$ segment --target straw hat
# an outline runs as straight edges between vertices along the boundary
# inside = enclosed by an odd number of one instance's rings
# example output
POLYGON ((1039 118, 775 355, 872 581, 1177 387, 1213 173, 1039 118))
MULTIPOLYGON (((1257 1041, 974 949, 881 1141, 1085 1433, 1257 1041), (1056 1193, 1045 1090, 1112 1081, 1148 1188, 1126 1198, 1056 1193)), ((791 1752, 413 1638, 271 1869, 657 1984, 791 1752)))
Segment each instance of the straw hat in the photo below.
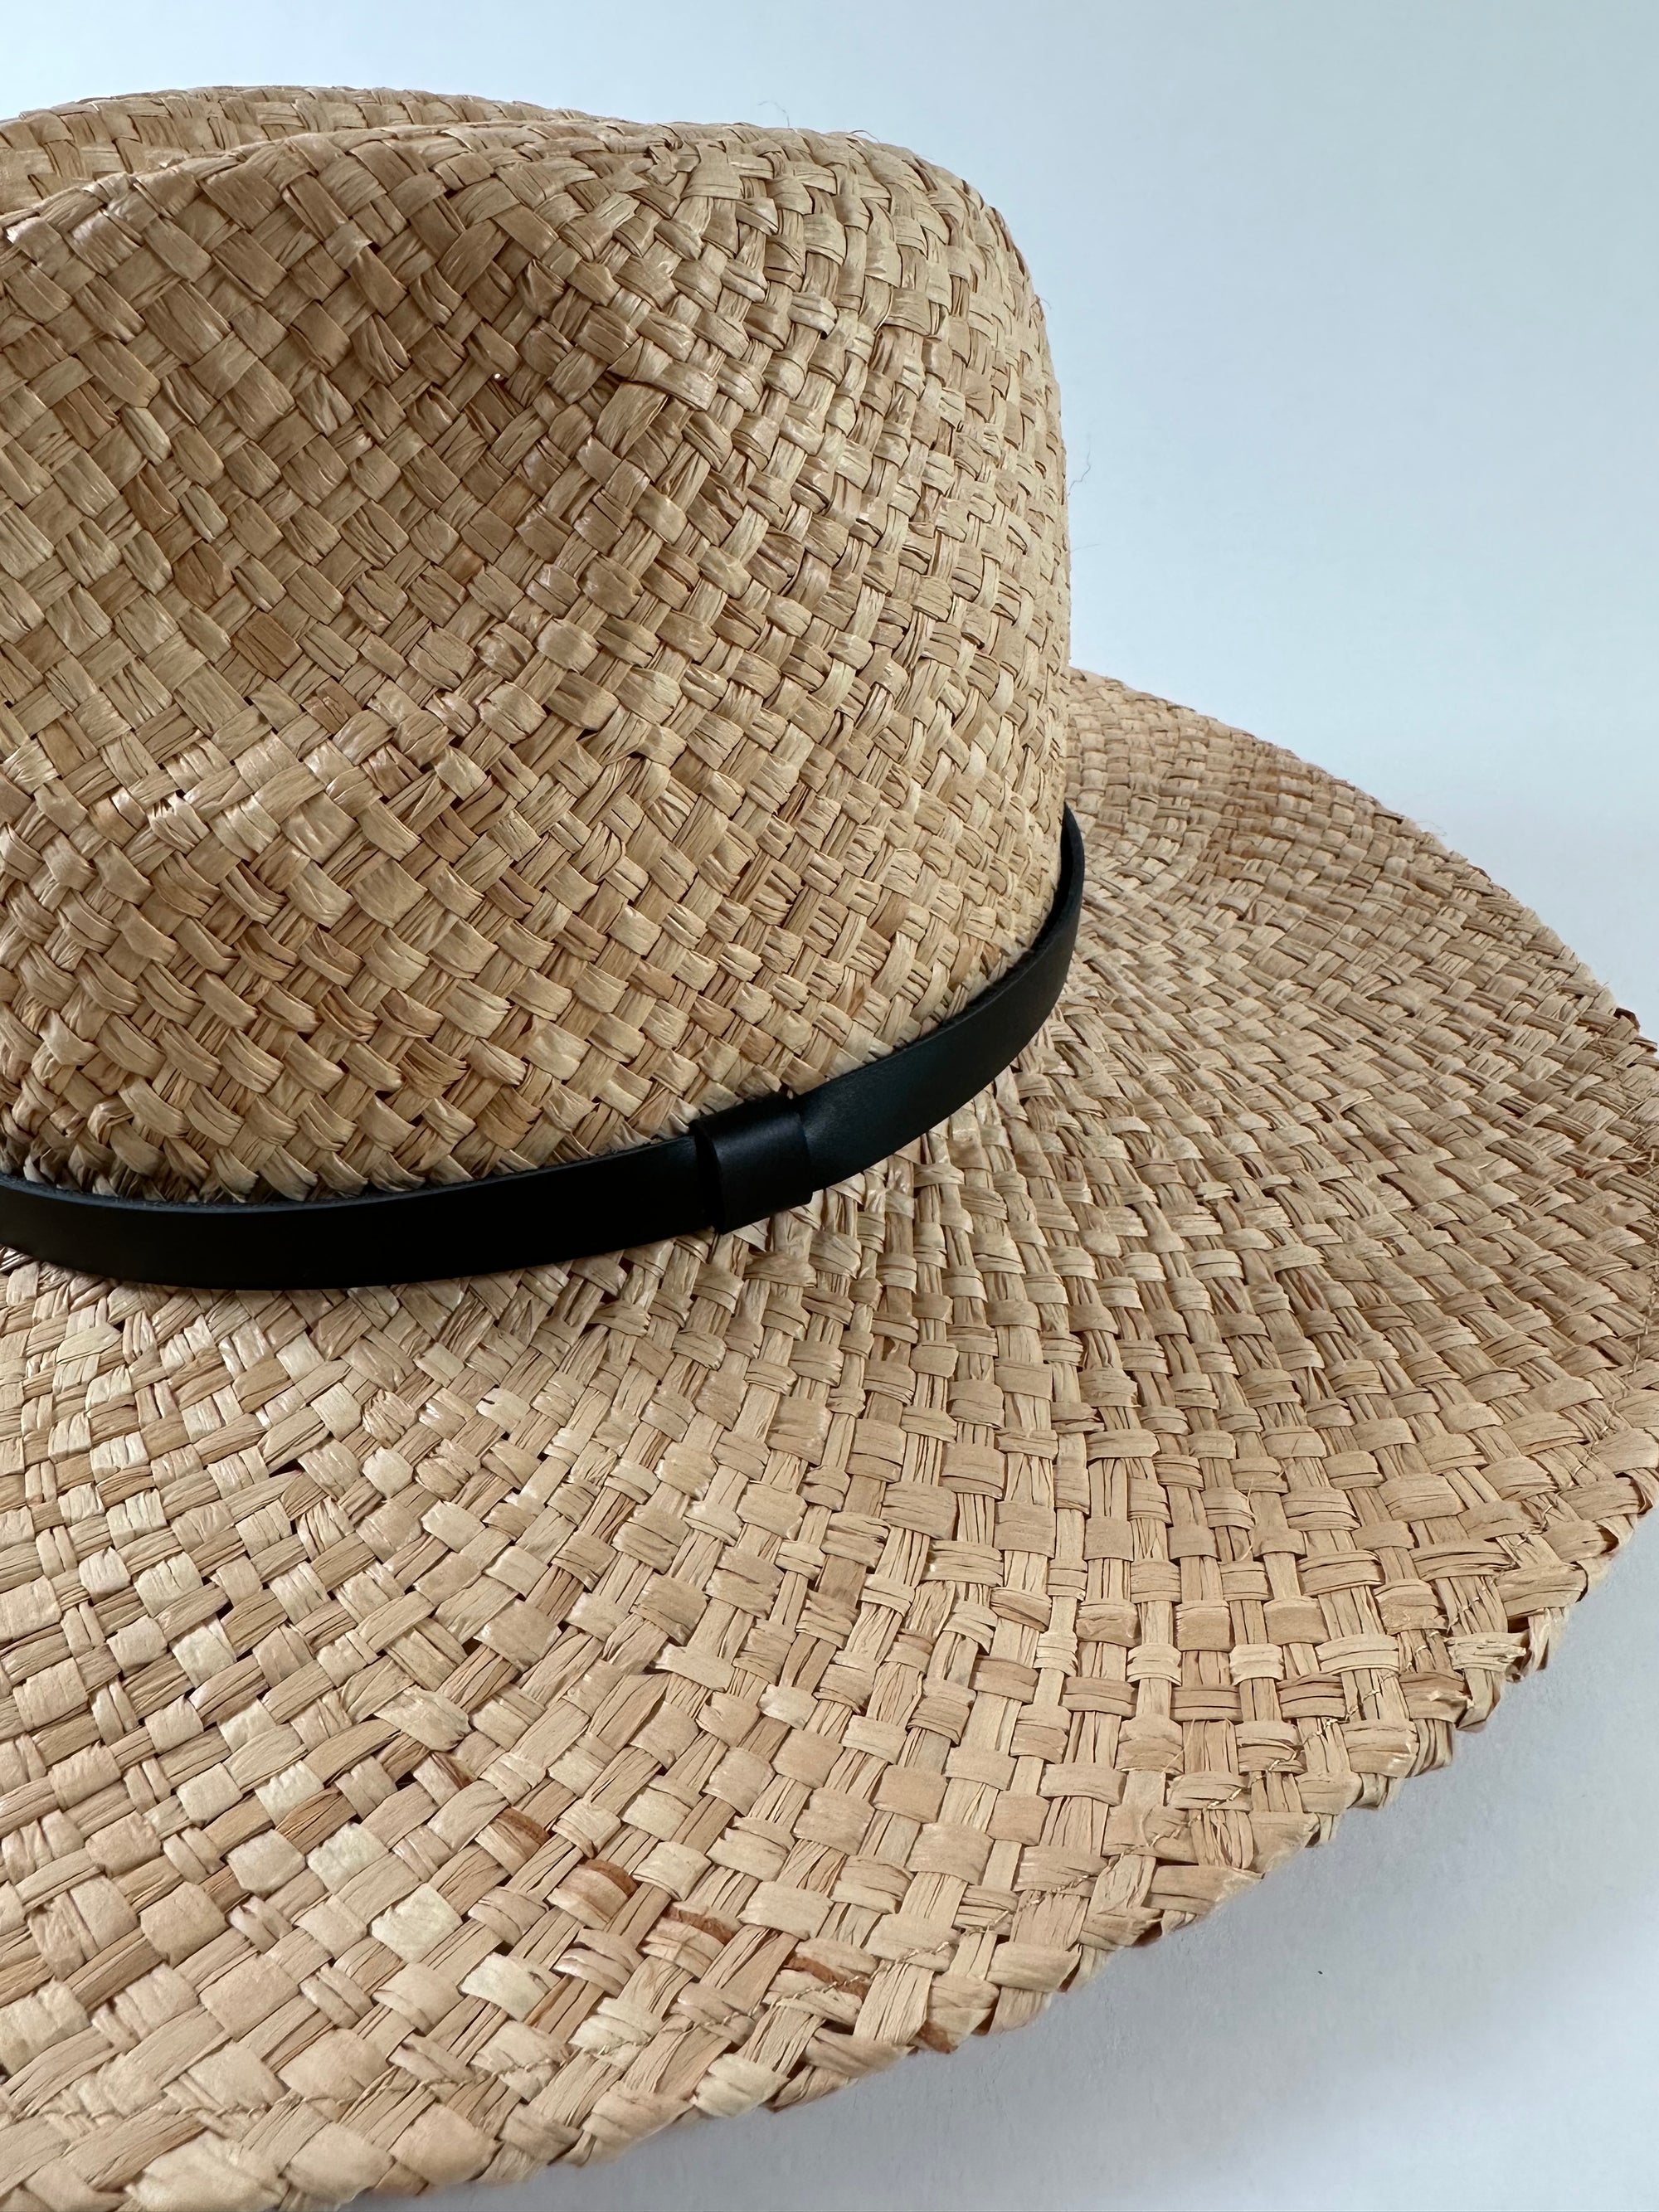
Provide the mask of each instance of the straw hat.
POLYGON ((902 151, 804 131, 635 126, 473 100, 293 89, 161 94, 26 116, 0 136, 0 1152, 33 1256, 9 1255, 0 1312, 0 2194, 15 2208, 292 2206, 591 2160, 679 2118, 814 2098, 910 2051, 1026 2021, 1120 1946, 1187 1923, 1448 1753, 1551 1639, 1656 1492, 1654 1066, 1635 1026, 1547 930, 1477 870, 1355 789, 1234 729, 1069 668, 1058 415, 1033 292, 998 218, 960 182, 902 151), (486 1183, 550 1249, 594 1158, 737 1160, 733 1102, 799 1138, 825 1086, 905 1060, 1065 951, 1066 789, 1086 849, 1081 923, 1060 1006, 1036 1038, 915 1140, 764 1218, 491 1273, 350 1288, 486 1183), (250 1224, 240 1288, 154 1287, 141 1256, 214 1205, 250 1224), (271 1220, 316 1234, 318 1287, 252 1289, 271 1220), (135 1254, 103 1274, 44 1261, 59 1224, 135 1254))

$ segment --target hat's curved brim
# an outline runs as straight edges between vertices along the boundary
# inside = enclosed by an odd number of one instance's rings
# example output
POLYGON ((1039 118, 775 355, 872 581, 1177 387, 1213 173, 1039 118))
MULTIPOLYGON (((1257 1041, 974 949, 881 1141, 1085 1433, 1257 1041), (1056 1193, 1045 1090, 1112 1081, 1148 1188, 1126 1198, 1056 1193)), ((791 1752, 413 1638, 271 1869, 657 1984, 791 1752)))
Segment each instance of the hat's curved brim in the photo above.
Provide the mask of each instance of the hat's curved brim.
POLYGON ((1201 1914, 1397 1778, 1433 1765, 1529 1662, 1655 1492, 1659 1367, 1650 1358, 1659 1080, 1636 1029, 1551 933, 1474 868, 1346 784, 1235 731, 1097 678, 1076 678, 1074 799, 1090 844, 1087 914, 1066 999, 1036 1047, 952 1122, 872 1173, 754 1230, 512 1276, 379 1291, 213 1297, 100 1284, 12 1261, 0 1331, 4 1482, 0 2166, 19 2203, 254 2207, 497 2177, 606 2153, 681 2116, 811 2098, 915 2049, 1026 2018, 1115 1947, 1201 1914))

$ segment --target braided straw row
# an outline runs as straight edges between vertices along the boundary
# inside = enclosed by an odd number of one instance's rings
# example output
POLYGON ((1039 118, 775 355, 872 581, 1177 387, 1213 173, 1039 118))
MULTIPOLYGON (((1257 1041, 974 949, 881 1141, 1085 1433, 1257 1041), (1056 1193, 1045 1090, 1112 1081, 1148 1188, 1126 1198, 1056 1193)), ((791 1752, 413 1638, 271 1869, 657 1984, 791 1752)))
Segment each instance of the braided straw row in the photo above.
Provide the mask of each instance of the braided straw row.
MULTIPOLYGON (((1024 2021, 1121 1945, 1185 1924, 1449 1752, 1553 1636, 1659 1486, 1659 1359, 1652 1340, 1659 1079, 1637 1030, 1535 918, 1422 832, 1316 769, 1194 714, 1079 676, 1058 686, 1091 878, 1069 990, 1042 1039, 989 1091, 905 1153, 766 1224, 562 1267, 389 1291, 212 1297, 89 1281, 11 1258, 0 1283, 0 2200, 9 2212, 262 2212, 594 2160, 679 2118, 811 2099, 913 2051, 1024 2021)), ((917 870, 973 855, 978 793, 1047 773, 952 757, 980 661, 954 647, 937 792, 874 760, 904 716, 852 688, 807 761, 889 841, 911 806, 917 870)), ((63 913, 46 946, 137 886, 116 864, 166 818, 252 819, 77 763, 32 787, 65 823, 7 883, 6 917, 63 913)), ((428 781, 404 867, 434 898, 466 821, 428 781)), ((179 1011, 191 934, 164 961, 130 908, 144 984, 107 1021, 179 1011)), ((309 937, 303 839, 277 911, 240 937, 248 961, 309 937)), ((479 709, 441 759, 517 759, 479 709)), ((75 961, 107 997, 125 931, 75 961)), ((296 196, 325 173, 307 137, 248 158, 300 158, 296 196)), ((1044 698, 1040 667, 994 712, 998 730, 1044 698)), ((799 142, 750 136, 776 189, 799 142)), ((850 842, 819 895, 849 902, 859 878, 850 842)), ((595 738, 550 733, 549 777, 595 738)), ((953 586, 939 626, 987 620, 953 586)), ((244 896, 276 839, 225 877, 244 896)), ((82 690, 42 729, 62 732, 93 703, 82 690)), ((994 481, 1032 502, 1042 471, 994 481)), ((298 1002, 290 969, 254 994, 298 1002)), ((840 557, 874 562, 851 521, 840 557)))
POLYGON ((0 791, 0 1140, 46 1177, 173 1193, 287 1194, 450 1178, 610 1148, 779 1081, 807 1088, 951 1012, 1026 945, 1053 895, 1063 775, 1064 488, 1050 374, 1030 287, 996 219, 955 179, 889 149, 799 133, 640 129, 556 119, 334 129, 66 189, 5 222, 0 280, 0 732, 9 750, 0 791))

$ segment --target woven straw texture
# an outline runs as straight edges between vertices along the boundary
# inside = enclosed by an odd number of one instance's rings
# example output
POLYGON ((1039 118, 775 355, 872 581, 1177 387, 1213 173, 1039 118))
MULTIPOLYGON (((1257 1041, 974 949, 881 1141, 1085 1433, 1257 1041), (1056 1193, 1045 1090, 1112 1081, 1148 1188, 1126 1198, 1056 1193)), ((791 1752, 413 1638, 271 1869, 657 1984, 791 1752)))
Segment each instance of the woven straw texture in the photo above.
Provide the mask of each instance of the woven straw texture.
POLYGON ((0 818, 15 827, 0 937, 0 1151, 52 1177, 190 1194, 287 1194, 459 1176, 610 1148, 781 1080, 805 1089, 953 1011, 1035 934, 1053 891, 1064 771, 1064 489, 1052 380, 1029 283, 997 220, 957 180, 887 149, 755 131, 654 131, 571 120, 334 130, 66 190, 6 226, 0 422, 10 434, 0 512, 0 636, 10 710, 0 818))
POLYGON ((1531 1664, 1656 1492, 1659 1365, 1651 1339, 1659 1077, 1637 1028, 1534 915, 1401 817, 1283 751, 1102 678, 1066 675, 1059 451, 1040 329, 1018 260, 971 193, 908 156, 842 139, 481 118, 478 102, 285 91, 111 103, 0 131, 31 193, 0 254, 6 1113, 14 1158, 137 1188, 289 1188, 483 1171, 667 1124, 690 1103, 866 1056, 954 1005, 1029 938, 1050 896, 1061 763, 1089 843, 1091 888, 1068 993, 1043 1036, 993 1088, 905 1153, 764 1224, 553 1268, 390 1291, 216 1297, 95 1282, 11 1259, 0 1282, 0 2200, 13 2212, 305 2206, 593 2160, 679 2118, 817 2097, 911 2051, 1024 2021, 1122 1945, 1185 1924, 1449 1752, 1531 1664))
POLYGON ((561 118, 591 124, 592 119, 530 104, 386 89, 228 87, 157 93, 92 100, 0 121, 0 214, 21 210, 72 185, 126 173, 143 174, 189 158, 298 135, 412 124, 441 126, 461 122, 547 121, 561 118))

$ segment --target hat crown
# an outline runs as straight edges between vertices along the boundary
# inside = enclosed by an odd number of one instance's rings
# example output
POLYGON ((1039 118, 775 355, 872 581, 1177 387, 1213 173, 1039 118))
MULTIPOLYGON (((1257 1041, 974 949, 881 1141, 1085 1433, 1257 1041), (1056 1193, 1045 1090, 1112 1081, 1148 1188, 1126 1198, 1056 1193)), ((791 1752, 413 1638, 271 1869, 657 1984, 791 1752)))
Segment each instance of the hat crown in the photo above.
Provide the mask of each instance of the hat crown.
POLYGON ((998 217, 958 180, 904 153, 848 138, 741 128, 647 130, 580 118, 378 123, 243 146, 62 189, 0 220, 0 1143, 13 1169, 161 1194, 259 1194, 452 1179, 611 1150, 781 1082, 801 1090, 934 1025, 1006 966, 1036 935, 1054 890, 1062 789, 1066 607, 1063 473, 1052 375, 1030 280, 998 217))

